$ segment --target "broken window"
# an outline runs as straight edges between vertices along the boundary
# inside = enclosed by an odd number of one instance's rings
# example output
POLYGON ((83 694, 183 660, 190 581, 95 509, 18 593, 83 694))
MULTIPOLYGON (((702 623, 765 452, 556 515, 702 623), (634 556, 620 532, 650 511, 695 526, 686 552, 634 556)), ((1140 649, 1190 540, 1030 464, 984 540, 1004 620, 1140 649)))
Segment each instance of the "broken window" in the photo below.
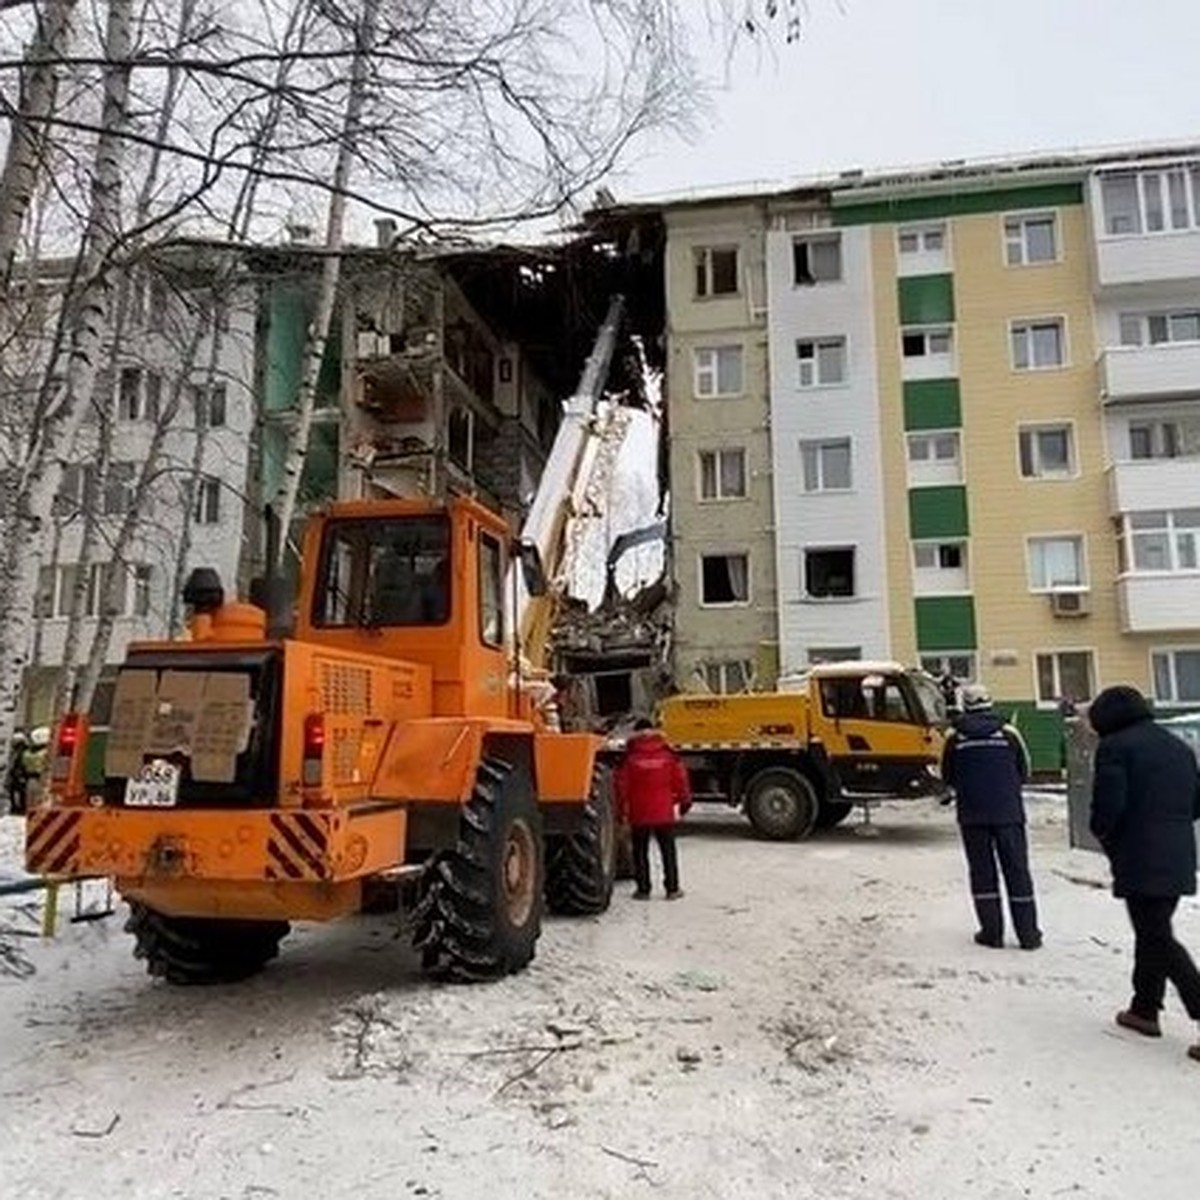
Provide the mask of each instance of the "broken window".
POLYGON ((694 251, 695 293, 697 298, 702 298, 737 294, 739 290, 739 252, 736 246, 698 248, 694 251))
POLYGON ((728 605, 749 603, 749 591, 748 554, 703 555, 701 559, 701 577, 700 602, 704 605, 728 605))
POLYGON ((737 694, 751 691, 754 665, 748 660, 737 659, 706 662, 702 666, 706 685, 711 692, 721 694, 737 694))
POLYGON ((855 593, 855 551, 853 547, 806 549, 804 559, 804 583, 806 595, 810 598, 824 599, 853 597, 855 593))
POLYGON ((840 234, 798 238, 793 241, 794 284, 799 285, 814 285, 818 283, 841 281, 842 275, 842 255, 840 234))

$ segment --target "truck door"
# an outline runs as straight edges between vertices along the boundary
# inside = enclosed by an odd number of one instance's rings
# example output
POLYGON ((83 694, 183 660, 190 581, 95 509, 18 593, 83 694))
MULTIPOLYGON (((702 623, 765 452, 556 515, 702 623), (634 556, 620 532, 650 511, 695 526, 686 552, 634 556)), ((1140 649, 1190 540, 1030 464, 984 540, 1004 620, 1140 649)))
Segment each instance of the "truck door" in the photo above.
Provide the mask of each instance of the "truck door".
POLYGON ((905 674, 872 674, 823 677, 818 680, 821 733, 832 771, 844 794, 879 796, 910 796, 932 792, 936 781, 927 768, 940 754, 940 739, 905 674))

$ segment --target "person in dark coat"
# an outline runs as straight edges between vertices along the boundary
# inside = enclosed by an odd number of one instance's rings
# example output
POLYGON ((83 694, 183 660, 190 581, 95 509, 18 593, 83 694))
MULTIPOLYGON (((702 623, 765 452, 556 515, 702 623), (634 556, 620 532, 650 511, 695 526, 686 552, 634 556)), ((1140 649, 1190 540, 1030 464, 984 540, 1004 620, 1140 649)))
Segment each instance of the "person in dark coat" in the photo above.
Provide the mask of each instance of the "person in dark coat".
POLYGON ((614 779, 619 821, 630 824, 636 889, 634 899, 647 900, 651 893, 649 846, 652 835, 657 842, 662 860, 665 890, 668 900, 681 897, 675 830, 676 810, 685 815, 691 804, 688 776, 682 762, 648 720, 640 719, 636 725, 614 779))
POLYGON ((29 774, 25 758, 27 739, 22 732, 18 731, 13 735, 8 765, 6 783, 9 811, 13 815, 21 815, 26 811, 29 774))
POLYGON ((1191 748, 1155 723, 1148 703, 1134 687, 1117 686, 1103 690, 1090 707, 1088 718, 1100 739, 1096 751, 1090 827, 1106 853, 1112 870, 1114 896, 1125 900, 1135 935, 1132 1002, 1115 1017, 1119 1025, 1150 1037, 1161 1037, 1159 1019, 1168 980, 1174 985, 1189 1016, 1198 1023, 1198 1041, 1187 1050, 1190 1058, 1200 1061, 1200 973, 1187 950, 1173 936, 1172 919, 1181 896, 1196 894, 1197 859, 1194 823, 1200 819, 1200 774, 1191 748))
POLYGON ((1021 948, 1033 951, 1042 945, 1043 935, 1039 929, 1034 888, 1029 866, 1022 788, 1029 776, 1029 756, 1018 731, 994 713, 989 693, 979 685, 966 685, 962 691, 962 715, 956 718, 945 742, 942 763, 942 781, 955 792, 957 816, 967 861, 972 896, 980 928, 974 938, 978 944, 998 949, 1004 945, 1004 923, 999 878, 1003 874, 1013 926, 1021 948))

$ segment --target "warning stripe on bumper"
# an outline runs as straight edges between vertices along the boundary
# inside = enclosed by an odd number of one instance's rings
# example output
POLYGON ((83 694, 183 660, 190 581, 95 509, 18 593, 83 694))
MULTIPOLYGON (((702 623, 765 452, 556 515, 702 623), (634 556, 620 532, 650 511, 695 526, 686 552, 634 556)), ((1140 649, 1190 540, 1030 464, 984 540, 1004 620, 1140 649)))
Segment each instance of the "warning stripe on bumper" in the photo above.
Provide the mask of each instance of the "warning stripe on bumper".
POLYGON ((31 874, 48 875, 69 875, 78 873, 78 859, 81 843, 79 828, 81 812, 50 808, 33 812, 27 817, 26 832, 26 868, 31 874))
POLYGON ((267 846, 266 878, 274 880, 295 880, 328 879, 331 874, 328 852, 327 828, 322 820, 308 814, 272 814, 267 846))

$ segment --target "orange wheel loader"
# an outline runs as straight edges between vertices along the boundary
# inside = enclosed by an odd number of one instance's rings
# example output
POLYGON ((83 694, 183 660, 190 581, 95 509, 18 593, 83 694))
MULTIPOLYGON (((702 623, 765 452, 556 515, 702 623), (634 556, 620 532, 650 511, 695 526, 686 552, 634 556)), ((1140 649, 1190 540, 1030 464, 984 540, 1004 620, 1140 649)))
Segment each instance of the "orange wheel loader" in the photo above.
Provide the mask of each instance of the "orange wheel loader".
POLYGON ((520 640, 506 611, 506 579, 521 577, 530 596, 539 592, 537 550, 512 541, 503 519, 471 499, 339 501, 310 520, 304 540, 298 607, 290 637, 271 637, 264 608, 225 600, 214 571, 194 571, 184 596, 191 613, 187 640, 132 644, 118 675, 100 785, 84 781, 87 716, 71 713, 60 719, 52 741, 45 802, 27 817, 27 869, 58 879, 111 876, 131 909, 128 927, 151 974, 179 984, 235 981, 250 976, 275 956, 292 920, 330 920, 374 905, 381 890, 401 892, 414 903, 414 940, 429 973, 458 980, 488 979, 521 969, 534 957, 544 907, 567 914, 598 914, 610 904, 614 867, 613 807, 595 736, 560 733, 542 718, 521 668, 520 640))

